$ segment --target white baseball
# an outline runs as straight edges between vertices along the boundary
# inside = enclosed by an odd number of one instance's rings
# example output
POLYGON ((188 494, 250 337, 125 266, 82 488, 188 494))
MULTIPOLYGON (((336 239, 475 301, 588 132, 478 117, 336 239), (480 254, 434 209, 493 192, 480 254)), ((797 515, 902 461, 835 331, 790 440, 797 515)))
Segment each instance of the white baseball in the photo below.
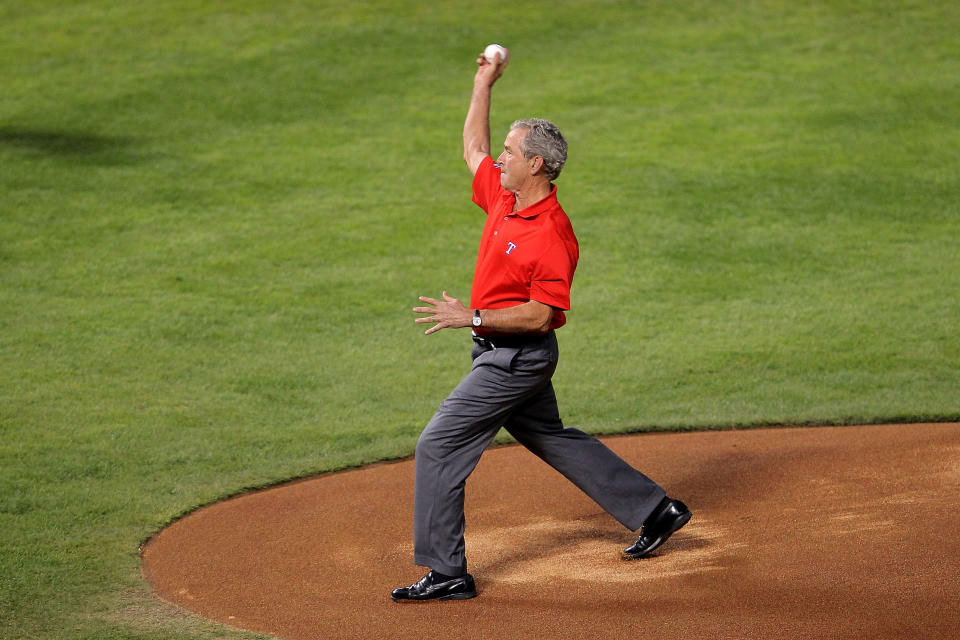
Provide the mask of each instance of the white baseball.
POLYGON ((505 48, 498 44, 489 44, 485 49, 483 55, 486 60, 491 63, 496 63, 498 56, 501 62, 505 62, 507 58, 507 52, 505 48))

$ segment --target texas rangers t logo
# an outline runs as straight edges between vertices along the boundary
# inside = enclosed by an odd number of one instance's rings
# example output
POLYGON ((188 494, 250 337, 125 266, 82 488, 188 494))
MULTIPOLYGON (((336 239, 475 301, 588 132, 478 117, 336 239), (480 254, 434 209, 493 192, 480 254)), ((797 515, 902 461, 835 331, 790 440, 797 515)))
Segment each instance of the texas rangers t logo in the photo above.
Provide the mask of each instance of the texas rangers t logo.
POLYGON ((510 255, 511 251, 517 248, 517 245, 512 242, 508 242, 508 247, 506 251, 506 255, 510 255))

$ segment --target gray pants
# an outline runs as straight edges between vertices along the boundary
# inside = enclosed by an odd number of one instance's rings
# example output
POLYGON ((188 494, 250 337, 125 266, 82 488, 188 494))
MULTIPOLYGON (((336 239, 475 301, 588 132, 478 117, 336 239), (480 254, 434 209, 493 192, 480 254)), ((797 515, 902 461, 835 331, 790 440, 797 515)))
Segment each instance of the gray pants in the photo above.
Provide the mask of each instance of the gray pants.
POLYGON ((420 436, 416 450, 416 476, 414 518, 414 562, 448 575, 459 575, 466 572, 464 537, 464 490, 467 477, 472 473, 484 451, 502 426, 520 443, 566 477, 628 529, 637 530, 666 494, 661 487, 625 462, 598 440, 576 429, 563 427, 551 380, 557 364, 559 348, 553 331, 520 347, 474 347, 472 369, 439 408, 420 436))

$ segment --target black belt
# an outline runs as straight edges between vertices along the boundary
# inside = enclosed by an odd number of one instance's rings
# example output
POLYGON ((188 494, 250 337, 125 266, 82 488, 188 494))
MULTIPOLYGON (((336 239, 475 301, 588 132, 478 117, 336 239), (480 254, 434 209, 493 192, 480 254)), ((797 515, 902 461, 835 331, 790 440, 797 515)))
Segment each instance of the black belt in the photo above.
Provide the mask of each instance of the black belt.
POLYGON ((553 329, 545 334, 530 334, 526 335, 522 334, 482 337, 475 334, 471 337, 476 344, 485 348, 516 348, 531 344, 539 343, 552 334, 553 329))

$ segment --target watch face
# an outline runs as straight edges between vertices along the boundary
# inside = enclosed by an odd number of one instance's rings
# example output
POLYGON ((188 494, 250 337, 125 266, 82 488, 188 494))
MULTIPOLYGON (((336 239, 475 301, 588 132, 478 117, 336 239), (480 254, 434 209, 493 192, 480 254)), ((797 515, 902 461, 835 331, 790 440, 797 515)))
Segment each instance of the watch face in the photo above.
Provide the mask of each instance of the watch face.
POLYGON ((473 326, 479 327, 481 324, 481 318, 478 316, 474 316, 473 321, 473 326))

